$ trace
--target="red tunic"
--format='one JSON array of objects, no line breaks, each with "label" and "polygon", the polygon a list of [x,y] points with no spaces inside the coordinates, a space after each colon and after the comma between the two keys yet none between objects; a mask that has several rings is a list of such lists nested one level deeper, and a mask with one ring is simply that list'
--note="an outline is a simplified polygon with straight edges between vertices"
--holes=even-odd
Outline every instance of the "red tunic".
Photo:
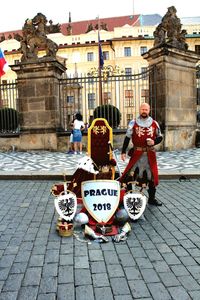
[{"label": "red tunic", "polygon": [[119,180],[122,182],[124,181],[126,175],[140,158],[144,151],[141,149],[137,149],[137,147],[145,148],[147,147],[147,151],[148,160],[153,177],[154,185],[158,185],[159,180],[158,179],[158,170],[156,158],[156,154],[154,149],[150,147],[148,147],[147,146],[147,141],[146,143],[147,138],[150,138],[154,140],[156,139],[158,126],[157,122],[153,120],[152,124],[148,127],[142,127],[140,126],[135,122],[133,127],[132,140],[134,147],[136,147],[133,152],[128,164]]}]

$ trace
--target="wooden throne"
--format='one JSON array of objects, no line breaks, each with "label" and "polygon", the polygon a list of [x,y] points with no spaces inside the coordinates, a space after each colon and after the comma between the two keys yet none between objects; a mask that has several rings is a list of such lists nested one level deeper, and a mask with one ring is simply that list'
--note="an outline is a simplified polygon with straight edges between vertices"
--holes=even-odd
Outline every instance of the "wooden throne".
[{"label": "wooden throne", "polygon": [[114,180],[115,174],[115,161],[113,158],[112,148],[113,142],[113,136],[112,129],[109,125],[106,119],[102,118],[96,118],[98,119],[94,119],[91,125],[88,129],[88,155],[91,157],[99,171],[99,174],[96,175],[96,179],[110,179]]}]

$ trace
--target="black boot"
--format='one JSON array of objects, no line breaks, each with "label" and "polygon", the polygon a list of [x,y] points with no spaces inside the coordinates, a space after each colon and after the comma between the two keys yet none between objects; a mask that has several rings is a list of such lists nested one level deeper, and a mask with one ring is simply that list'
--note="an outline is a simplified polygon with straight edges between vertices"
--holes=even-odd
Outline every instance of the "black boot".
[{"label": "black boot", "polygon": [[148,192],[149,195],[148,204],[158,206],[162,206],[162,204],[159,200],[155,199],[156,189],[154,185],[152,184],[154,183],[149,183],[149,187]]}]

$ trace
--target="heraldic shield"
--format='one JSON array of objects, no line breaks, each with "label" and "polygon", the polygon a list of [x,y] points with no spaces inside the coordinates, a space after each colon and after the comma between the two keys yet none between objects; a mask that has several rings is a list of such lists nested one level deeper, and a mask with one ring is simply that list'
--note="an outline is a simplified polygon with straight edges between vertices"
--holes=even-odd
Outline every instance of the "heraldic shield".
[{"label": "heraldic shield", "polygon": [[77,208],[77,199],[76,195],[72,192],[68,190],[64,193],[61,193],[59,196],[54,199],[54,203],[56,210],[60,217],[66,221],[70,221],[74,218]]},{"label": "heraldic shield", "polygon": [[84,205],[90,215],[99,223],[107,223],[114,214],[119,205],[120,197],[120,187],[119,182],[112,180],[95,180],[89,181],[82,182],[82,197]]},{"label": "heraldic shield", "polygon": [[128,214],[131,219],[136,220],[140,218],[144,212],[146,207],[147,202],[147,198],[146,197],[143,193],[138,191],[130,190],[124,195],[123,199],[124,207],[126,210]]}]

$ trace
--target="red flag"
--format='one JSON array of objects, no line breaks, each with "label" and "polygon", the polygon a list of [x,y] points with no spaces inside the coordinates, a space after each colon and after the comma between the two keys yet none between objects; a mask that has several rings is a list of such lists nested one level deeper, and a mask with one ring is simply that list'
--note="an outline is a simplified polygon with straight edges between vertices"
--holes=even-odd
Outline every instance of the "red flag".
[{"label": "red flag", "polygon": [[0,47],[0,77],[4,75],[5,73],[5,68],[7,64],[6,60],[5,59],[4,55]]}]

